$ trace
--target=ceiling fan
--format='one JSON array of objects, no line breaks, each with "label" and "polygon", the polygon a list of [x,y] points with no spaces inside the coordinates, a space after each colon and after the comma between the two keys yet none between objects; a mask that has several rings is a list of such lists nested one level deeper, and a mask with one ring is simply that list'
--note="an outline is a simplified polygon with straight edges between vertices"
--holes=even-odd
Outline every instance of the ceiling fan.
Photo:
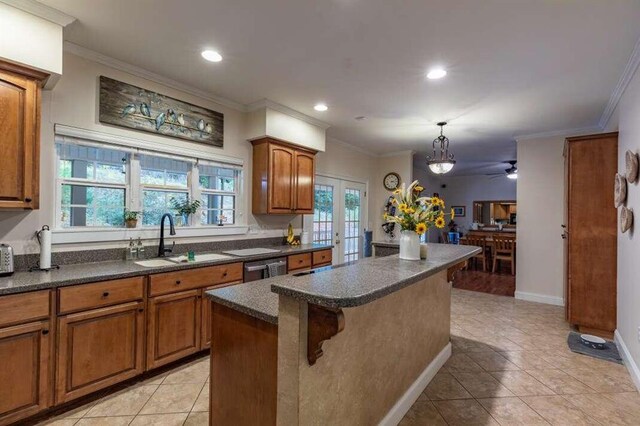
[{"label": "ceiling fan", "polygon": [[511,160],[503,163],[508,164],[511,166],[509,168],[505,169],[505,172],[487,174],[487,176],[492,176],[496,177],[505,176],[510,179],[514,179],[513,180],[517,179],[518,171],[517,166],[516,168],[517,161],[515,160]]}]

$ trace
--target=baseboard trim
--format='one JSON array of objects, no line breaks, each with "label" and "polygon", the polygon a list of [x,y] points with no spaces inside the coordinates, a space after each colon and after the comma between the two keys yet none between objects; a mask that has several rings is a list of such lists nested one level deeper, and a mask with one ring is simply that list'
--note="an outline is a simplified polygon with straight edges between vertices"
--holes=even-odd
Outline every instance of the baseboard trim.
[{"label": "baseboard trim", "polygon": [[521,300],[529,301],[534,302],[554,305],[559,306],[564,306],[565,304],[563,298],[550,296],[534,293],[515,291],[515,298]]},{"label": "baseboard trim", "polygon": [[419,376],[416,380],[408,389],[405,393],[396,403],[378,425],[382,426],[396,426],[406,414],[436,374],[442,367],[450,357],[452,352],[452,346],[449,342]]},{"label": "baseboard trim", "polygon": [[617,329],[616,329],[614,333],[614,339],[624,363],[628,370],[637,389],[640,391],[640,369],[632,357],[622,337]]}]

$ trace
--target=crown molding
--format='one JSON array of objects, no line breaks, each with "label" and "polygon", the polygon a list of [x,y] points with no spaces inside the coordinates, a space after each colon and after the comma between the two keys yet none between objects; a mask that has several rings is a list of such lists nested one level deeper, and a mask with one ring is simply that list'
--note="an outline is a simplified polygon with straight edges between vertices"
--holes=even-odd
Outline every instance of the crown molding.
[{"label": "crown molding", "polygon": [[56,9],[50,7],[34,0],[0,0],[0,2],[46,20],[64,27],[76,21],[75,17],[66,14]]},{"label": "crown molding", "polygon": [[192,95],[207,101],[213,102],[233,109],[242,112],[246,112],[246,106],[242,104],[213,94],[197,88],[160,75],[142,68],[136,66],[102,54],[73,43],[66,41],[64,43],[64,51],[75,55],[127,73],[142,78],[173,88]]},{"label": "crown molding", "polygon": [[313,125],[320,127],[325,130],[332,126],[327,123],[283,105],[265,98],[255,102],[248,104],[245,108],[247,112],[252,112],[264,108],[269,108]]},{"label": "crown molding", "polygon": [[350,150],[352,150],[371,157],[375,158],[379,158],[380,156],[379,154],[352,144],[343,141],[332,137],[327,137],[326,142],[338,145]]},{"label": "crown molding", "polygon": [[516,142],[556,137],[566,137],[583,135],[590,134],[602,133],[603,129],[598,126],[592,126],[590,127],[576,128],[536,133],[517,136],[515,138]]},{"label": "crown molding", "polygon": [[634,47],[634,49],[612,94],[599,121],[600,128],[605,129],[626,89],[640,65],[640,40],[639,38]]}]

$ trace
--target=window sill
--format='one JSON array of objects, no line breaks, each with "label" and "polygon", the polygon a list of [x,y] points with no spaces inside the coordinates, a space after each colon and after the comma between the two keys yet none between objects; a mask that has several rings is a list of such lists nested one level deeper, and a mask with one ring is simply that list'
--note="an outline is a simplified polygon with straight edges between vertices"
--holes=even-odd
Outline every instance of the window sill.
[{"label": "window sill", "polygon": [[[152,228],[96,228],[74,229],[60,229],[52,231],[52,244],[62,244],[92,242],[126,241],[130,238],[140,238],[144,240],[151,239],[158,239],[160,236],[160,226]],[[244,225],[225,225],[223,226],[206,226],[176,227],[176,236],[169,236],[168,225],[165,230],[165,238],[183,238],[194,237],[217,236],[240,235],[247,234],[249,227]]]}]

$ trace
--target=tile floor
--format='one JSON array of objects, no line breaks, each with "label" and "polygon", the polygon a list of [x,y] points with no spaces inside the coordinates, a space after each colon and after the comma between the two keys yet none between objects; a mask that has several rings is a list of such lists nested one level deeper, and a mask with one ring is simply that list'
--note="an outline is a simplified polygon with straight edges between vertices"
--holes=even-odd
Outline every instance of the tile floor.
[{"label": "tile floor", "polygon": [[[640,425],[640,398],[624,366],[594,359],[570,352],[565,344],[569,327],[563,320],[564,308],[519,301],[509,297],[454,289],[452,307],[452,337],[453,355],[401,422],[401,426],[422,425]],[[40,424],[61,426],[74,425],[208,425],[208,357],[180,367],[166,374],[146,381]]]}]

